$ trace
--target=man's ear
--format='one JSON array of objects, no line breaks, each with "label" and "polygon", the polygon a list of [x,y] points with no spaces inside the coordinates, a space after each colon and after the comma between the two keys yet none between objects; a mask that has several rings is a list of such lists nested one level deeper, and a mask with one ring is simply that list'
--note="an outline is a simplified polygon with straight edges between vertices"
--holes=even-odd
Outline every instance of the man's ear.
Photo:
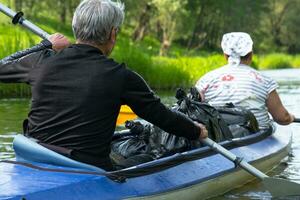
[{"label": "man's ear", "polygon": [[114,44],[115,44],[117,34],[116,33],[116,29],[113,27],[111,31],[110,37],[110,41]]}]

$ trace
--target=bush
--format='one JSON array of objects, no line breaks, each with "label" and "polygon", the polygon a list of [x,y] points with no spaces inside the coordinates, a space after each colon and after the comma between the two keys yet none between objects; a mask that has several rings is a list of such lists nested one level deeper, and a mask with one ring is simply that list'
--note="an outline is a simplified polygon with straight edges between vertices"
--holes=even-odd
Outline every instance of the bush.
[{"label": "bush", "polygon": [[269,54],[271,55],[267,55],[260,58],[259,67],[261,69],[278,69],[291,68],[292,66],[292,57],[288,55],[282,54]]},{"label": "bush", "polygon": [[294,55],[291,62],[293,67],[296,68],[300,68],[300,55],[296,55],[295,57]]}]

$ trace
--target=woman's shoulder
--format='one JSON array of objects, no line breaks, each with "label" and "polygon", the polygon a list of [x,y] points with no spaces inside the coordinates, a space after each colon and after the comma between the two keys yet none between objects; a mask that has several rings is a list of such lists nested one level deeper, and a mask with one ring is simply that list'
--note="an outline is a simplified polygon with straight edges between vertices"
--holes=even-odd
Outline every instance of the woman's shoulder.
[{"label": "woman's shoulder", "polygon": [[210,71],[206,73],[203,77],[208,76],[206,77],[211,77],[218,76],[218,75],[227,71],[228,71],[229,67],[228,69],[228,65],[223,65],[225,66],[222,66],[216,69]]},{"label": "woman's shoulder", "polygon": [[214,81],[224,74],[229,73],[230,73],[230,68],[229,70],[228,65],[223,65],[225,66],[222,66],[218,68],[208,72],[203,75],[198,81],[203,82],[209,82]]},{"label": "woman's shoulder", "polygon": [[255,79],[259,81],[259,83],[262,83],[266,85],[267,83],[267,85],[273,83],[271,84],[276,84],[276,82],[273,78],[268,76],[269,75],[264,74],[263,72],[253,68],[253,67],[247,65],[243,65],[243,67],[248,73],[248,74],[252,75]]}]

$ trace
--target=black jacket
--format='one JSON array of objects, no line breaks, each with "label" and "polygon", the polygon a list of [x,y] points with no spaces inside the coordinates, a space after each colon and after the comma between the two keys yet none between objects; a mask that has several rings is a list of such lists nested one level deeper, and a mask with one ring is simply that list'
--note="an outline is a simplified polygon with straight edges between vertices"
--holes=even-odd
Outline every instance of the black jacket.
[{"label": "black jacket", "polygon": [[[28,125],[27,134],[31,137],[35,138],[44,143],[73,150],[73,158],[102,168],[104,163],[109,161],[110,145],[120,107],[123,103],[129,105],[137,115],[170,133],[190,139],[197,139],[201,130],[189,119],[182,114],[171,110],[164,106],[147,85],[141,76],[126,68],[125,64],[120,64],[102,54],[100,50],[89,45],[75,44],[57,53],[46,47],[50,47],[49,43],[39,45],[40,48],[36,48],[34,53],[18,58],[20,55],[9,57],[0,61],[0,82],[26,82],[32,86],[32,98],[31,109],[28,115]],[[87,156],[75,156],[79,153]]]}]

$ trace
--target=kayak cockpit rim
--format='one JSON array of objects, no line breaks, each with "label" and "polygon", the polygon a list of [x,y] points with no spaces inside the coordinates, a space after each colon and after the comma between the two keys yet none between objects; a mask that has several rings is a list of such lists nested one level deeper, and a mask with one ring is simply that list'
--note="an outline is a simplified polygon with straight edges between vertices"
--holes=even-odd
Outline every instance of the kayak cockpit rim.
[{"label": "kayak cockpit rim", "polygon": [[[109,172],[113,174],[123,176],[128,178],[146,175],[161,171],[181,164],[185,162],[197,160],[205,157],[218,154],[209,147],[205,146],[200,148],[199,148],[180,153],[177,153],[173,155],[148,162],[144,163],[131,167]],[[275,127],[270,127],[269,129],[262,131],[243,137],[239,138],[235,138],[231,140],[227,140],[219,143],[220,145],[229,150],[232,149],[248,145],[259,142],[272,135],[275,131]]]},{"label": "kayak cockpit rim", "polygon": [[[124,182],[126,178],[131,178],[135,177],[142,176],[154,173],[176,166],[186,162],[191,161],[197,160],[209,156],[218,154],[209,147],[205,146],[203,147],[184,152],[165,157],[138,165],[131,167],[115,171],[99,172],[95,172],[82,169],[58,170],[51,168],[35,166],[35,164],[28,164],[20,162],[8,161],[1,161],[6,163],[19,164],[24,165],[24,166],[46,171],[52,171],[70,173],[88,174],[95,175],[106,176],[111,179],[118,182]],[[231,149],[240,147],[256,143],[263,140],[271,135],[275,132],[274,127],[267,130],[258,132],[241,138],[236,138],[218,143],[227,149]]]}]

